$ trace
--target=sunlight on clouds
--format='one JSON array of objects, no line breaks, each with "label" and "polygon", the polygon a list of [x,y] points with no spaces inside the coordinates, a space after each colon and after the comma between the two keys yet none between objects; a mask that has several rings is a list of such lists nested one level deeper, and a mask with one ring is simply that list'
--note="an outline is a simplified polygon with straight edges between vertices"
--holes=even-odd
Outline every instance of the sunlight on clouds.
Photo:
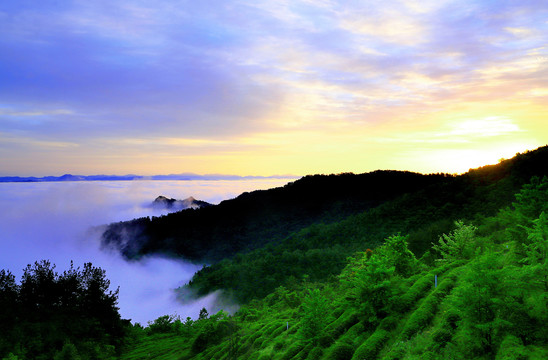
[{"label": "sunlight on clouds", "polygon": [[537,57],[531,56],[515,56],[515,58],[503,62],[499,62],[480,68],[476,71],[479,76],[483,77],[484,80],[492,83],[496,83],[496,80],[501,78],[506,75],[516,76],[516,74],[523,76],[528,73],[532,73],[538,70],[541,65]]},{"label": "sunlight on clouds", "polygon": [[228,145],[232,143],[231,141],[205,138],[188,138],[166,137],[152,137],[150,138],[128,138],[116,139],[108,141],[112,144],[115,143],[120,143],[132,146],[165,146],[202,147],[217,146]]},{"label": "sunlight on clouds", "polygon": [[526,28],[506,27],[505,30],[510,33],[518,37],[527,37],[535,34],[535,33],[532,29]]},{"label": "sunlight on clouds", "polygon": [[73,114],[73,111],[65,109],[60,109],[48,111],[49,110],[39,111],[41,110],[31,111],[16,111],[4,110],[0,109],[0,115],[12,116],[17,117],[27,117],[55,115],[68,115]]},{"label": "sunlight on clouds", "polygon": [[403,75],[400,81],[401,85],[407,88],[412,91],[417,93],[422,94],[424,90],[428,90],[438,88],[442,85],[440,81],[433,78],[424,74],[415,72],[408,72]]},{"label": "sunlight on clouds", "polygon": [[401,1],[402,5],[403,5],[415,13],[420,14],[430,13],[437,10],[441,8],[446,4],[451,2],[453,0],[404,0],[406,1]]},{"label": "sunlight on clouds", "polygon": [[532,89],[529,91],[530,95],[534,96],[535,97],[544,97],[548,96],[548,88],[535,88],[537,89]]},{"label": "sunlight on clouds", "polygon": [[45,150],[52,149],[59,149],[76,148],[81,145],[77,143],[64,141],[44,140],[34,138],[14,136],[15,135],[0,132],[0,142],[4,145],[9,145],[17,148],[20,146],[28,146],[34,148]]},{"label": "sunlight on clouds", "polygon": [[353,33],[368,36],[381,41],[409,46],[414,46],[427,40],[427,29],[426,24],[411,14],[407,13],[400,8],[396,8],[385,2],[363,7],[345,9],[344,11],[339,12],[340,26],[344,29]]},{"label": "sunlight on clouds", "polygon": [[453,136],[488,137],[497,136],[521,131],[518,125],[512,122],[512,120],[504,117],[495,116],[479,119],[468,119],[455,121],[451,126],[452,130],[446,135]]},{"label": "sunlight on clouds", "polygon": [[[388,17],[380,19],[375,19],[365,16],[361,17],[356,15],[348,19],[345,19],[341,24],[343,28],[355,33],[374,37],[388,43],[394,43],[402,45],[412,46],[425,41],[426,35],[424,26],[420,23],[410,18],[392,18]],[[375,50],[381,53],[383,51]]]},{"label": "sunlight on clouds", "polygon": [[[17,139],[0,141],[12,160],[47,175],[48,171],[169,173],[179,171],[261,174],[374,170],[378,167],[422,169],[418,163],[437,151],[452,159],[454,152],[465,151],[463,158],[488,159],[507,142],[522,151],[544,143],[548,137],[546,110],[548,53],[545,10],[534,4],[475,2],[461,4],[452,0],[409,0],[349,2],[327,0],[195,2],[122,0],[113,2],[76,0],[53,10],[47,5],[33,8],[14,5],[14,16],[3,16],[0,28],[7,41],[0,41],[4,53],[13,54],[4,65],[12,74],[30,74],[24,81],[13,75],[0,89],[10,107],[0,106],[0,131]],[[411,160],[401,155],[413,153]],[[446,167],[449,160],[438,162]]]}]

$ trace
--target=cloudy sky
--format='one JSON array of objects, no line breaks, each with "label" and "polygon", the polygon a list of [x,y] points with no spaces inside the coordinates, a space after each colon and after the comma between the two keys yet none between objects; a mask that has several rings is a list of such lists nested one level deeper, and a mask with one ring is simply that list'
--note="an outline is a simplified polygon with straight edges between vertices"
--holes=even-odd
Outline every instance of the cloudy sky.
[{"label": "cloudy sky", "polygon": [[0,2],[0,175],[120,174],[135,173],[146,175],[188,172],[256,175],[361,172],[379,169],[405,169],[424,172],[461,172],[548,143],[548,3],[544,1],[479,1],[413,0],[406,1],[254,0],[108,0],[21,0]]}]

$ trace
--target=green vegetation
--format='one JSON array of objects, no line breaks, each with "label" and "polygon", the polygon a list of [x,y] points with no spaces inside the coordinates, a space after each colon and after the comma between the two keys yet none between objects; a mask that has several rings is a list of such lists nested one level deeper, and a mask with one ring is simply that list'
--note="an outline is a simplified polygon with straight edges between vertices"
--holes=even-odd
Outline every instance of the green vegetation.
[{"label": "green vegetation", "polygon": [[20,284],[15,281],[15,277],[8,271],[0,269],[0,354],[0,358],[14,359],[83,359],[112,359],[117,357],[120,353],[126,330],[130,328],[129,322],[120,319],[117,306],[118,292],[109,291],[110,282],[105,276],[105,271],[87,262],[82,269],[74,268],[72,264],[69,270],[57,275],[55,266],[45,260],[28,266],[24,271]]},{"label": "green vegetation", "polygon": [[[366,203],[364,196],[360,203],[339,217],[333,215],[345,202],[331,201],[318,216],[300,215],[280,235],[268,237],[288,223],[264,203],[255,220],[273,213],[275,227],[263,233],[268,238],[247,242],[257,234],[255,224],[232,234],[226,242],[242,240],[235,246],[216,239],[213,243],[229,250],[226,256],[214,255],[219,260],[198,272],[189,285],[181,289],[182,297],[222,290],[242,305],[236,314],[221,312],[211,315],[204,309],[197,320],[166,315],[150,322],[145,328],[138,324],[126,328],[120,359],[248,359],[253,360],[278,359],[544,359],[548,358],[548,193],[548,148],[542,148],[496,165],[474,170],[462,176],[436,176],[423,183],[422,176],[411,176],[419,186],[390,197],[384,188],[374,202]],[[83,352],[78,340],[68,337],[56,345],[55,355],[75,358]],[[386,180],[395,174],[379,172],[374,175]],[[26,355],[5,350],[5,357]],[[336,180],[356,178],[346,173]],[[201,216],[201,211],[178,217]],[[320,183],[335,178],[317,177]],[[373,194],[374,189],[362,193]]]},{"label": "green vegetation", "polygon": [[[329,267],[330,262],[323,263],[320,254],[308,269],[296,255],[307,258],[307,240],[330,244],[326,249],[340,249],[344,246],[329,236],[335,231],[351,225],[392,204],[384,204],[363,214],[354,215],[331,225],[314,225],[288,237],[277,245],[222,261],[215,270],[222,274],[222,269],[243,269],[245,265],[255,270],[264,264],[259,260],[251,261],[251,255],[264,254],[271,261],[295,261],[298,270],[265,295],[248,297],[239,311],[231,317],[223,313],[196,321],[185,334],[177,334],[175,324],[170,334],[151,345],[147,327],[139,335],[150,348],[159,350],[169,346],[167,340],[184,339],[173,357],[156,357],[180,359],[505,359],[548,359],[548,200],[548,178],[533,177],[515,196],[515,201],[488,215],[478,213],[466,220],[453,219],[452,226],[437,235],[430,248],[420,252],[410,252],[412,235],[390,234],[376,247],[363,236],[362,250],[345,259],[337,275],[322,273],[322,266]],[[269,268],[272,273],[259,273],[263,280],[270,275],[274,284],[288,274],[283,266]],[[139,359],[138,353],[143,346],[138,345],[123,355],[122,359]],[[204,330],[220,328],[223,321],[233,324],[229,331]],[[204,334],[208,334],[207,346],[195,347],[203,341]],[[300,250],[296,238],[306,241]],[[285,245],[285,253],[277,251]],[[276,272],[285,274],[278,278]]]},{"label": "green vegetation", "polygon": [[[323,282],[339,274],[346,265],[346,259],[358,252],[377,247],[393,234],[406,234],[409,248],[417,258],[427,256],[445,243],[457,241],[460,248],[453,246],[454,255],[448,253],[443,256],[470,257],[481,243],[484,236],[508,236],[500,229],[510,226],[515,236],[527,237],[524,227],[534,225],[515,213],[509,211],[494,218],[499,210],[511,206],[515,195],[523,185],[535,187],[534,196],[540,196],[540,200],[532,201],[524,198],[519,213],[530,214],[548,202],[542,188],[538,188],[525,175],[537,175],[537,182],[548,173],[548,146],[529,153],[519,155],[496,166],[485,167],[460,176],[420,175],[413,176],[391,172],[376,172],[373,183],[366,177],[362,177],[361,188],[373,189],[363,193],[372,193],[382,180],[392,186],[399,186],[399,181],[411,180],[425,185],[416,191],[405,191],[401,196],[391,197],[385,194],[382,198],[389,199],[333,222],[317,222],[294,232],[282,239],[265,241],[268,245],[229,256],[199,271],[186,288],[181,290],[183,294],[204,295],[216,290],[221,290],[242,304],[266,296],[279,286],[291,287],[293,282],[298,281],[306,274],[311,282]],[[337,176],[317,179],[329,184]],[[233,232],[247,237],[247,230],[238,229]],[[456,220],[461,221],[461,228],[453,229]],[[345,173],[341,179],[353,179],[351,175]],[[273,209],[266,203],[260,203],[266,209]],[[275,226],[283,227],[286,223],[280,222]],[[383,187],[379,187],[381,192],[389,192]],[[441,234],[447,234],[440,243]],[[472,235],[477,235],[472,239],[466,239]],[[437,245],[432,249],[432,242]]]}]

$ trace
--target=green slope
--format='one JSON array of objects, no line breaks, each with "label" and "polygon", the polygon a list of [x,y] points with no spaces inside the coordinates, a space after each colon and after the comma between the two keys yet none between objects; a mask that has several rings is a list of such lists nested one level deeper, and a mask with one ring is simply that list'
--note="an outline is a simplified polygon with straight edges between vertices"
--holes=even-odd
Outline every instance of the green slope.
[{"label": "green slope", "polygon": [[[348,216],[337,222],[326,223],[318,222],[258,249],[225,259],[201,270],[181,292],[182,296],[203,295],[216,290],[223,290],[230,297],[245,303],[252,299],[265,296],[281,285],[286,286],[306,273],[312,281],[322,281],[341,272],[347,258],[355,252],[378,246],[389,236],[396,233],[409,234],[409,248],[420,258],[441,233],[451,231],[455,219],[466,219],[477,222],[496,213],[502,207],[510,205],[514,195],[525,182],[529,181],[531,175],[548,175],[548,146],[491,166],[477,169],[458,177],[450,177],[396,197],[368,210]],[[479,231],[492,231],[486,223]]]},{"label": "green slope", "polygon": [[[133,342],[122,359],[145,359],[150,353],[152,358],[195,359],[488,359],[548,359],[548,188],[548,179],[533,178],[516,196],[512,205],[489,213],[469,216],[473,222],[457,222],[441,236],[437,235],[431,248],[419,259],[409,250],[413,236],[405,235],[388,236],[372,250],[367,249],[371,244],[363,242],[360,251],[343,261],[336,276],[314,279],[314,272],[300,268],[300,272],[265,296],[251,299],[233,316],[221,313],[195,321],[172,320],[160,331],[156,328],[134,328]],[[320,229],[307,229],[284,240],[287,249],[299,250],[300,243],[305,240],[317,245],[343,246],[337,232],[378,211],[377,217],[389,216],[389,212],[375,209]],[[413,215],[402,227],[419,221],[419,215]],[[520,178],[512,175],[511,180],[520,183]],[[319,266],[315,271],[326,265],[318,258]],[[480,175],[472,180],[485,182]],[[436,216],[424,211],[421,216]],[[510,178],[502,175],[499,181]]]}]

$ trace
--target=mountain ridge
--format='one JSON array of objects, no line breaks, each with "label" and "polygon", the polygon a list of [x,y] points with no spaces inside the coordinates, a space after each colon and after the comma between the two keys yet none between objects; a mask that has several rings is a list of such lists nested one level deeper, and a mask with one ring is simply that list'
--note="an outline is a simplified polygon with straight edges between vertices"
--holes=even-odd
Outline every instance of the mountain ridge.
[{"label": "mountain ridge", "polygon": [[[320,281],[339,272],[347,257],[365,247],[374,248],[389,236],[399,233],[409,234],[409,248],[420,258],[441,235],[452,230],[454,220],[483,218],[495,215],[501,208],[511,205],[515,193],[534,176],[548,176],[548,145],[519,155],[498,164],[474,169],[463,175],[434,174],[426,175],[408,172],[378,171],[362,174],[310,175],[278,188],[250,192],[205,209],[185,210],[159,217],[137,219],[108,225],[102,236],[102,245],[120,251],[127,259],[136,259],[146,255],[159,254],[211,265],[197,272],[189,285],[191,298],[194,294],[201,296],[216,290],[227,289],[244,303],[255,297],[260,298],[311,266],[315,269],[310,275],[313,280]],[[287,264],[282,272],[278,271],[280,264]],[[256,274],[263,274],[259,281]]]},{"label": "mountain ridge", "polygon": [[124,175],[79,175],[65,174],[61,176],[51,176],[37,177],[31,176],[27,177],[15,176],[6,176],[0,177],[0,183],[7,182],[51,182],[74,181],[124,181],[147,180],[179,180],[183,181],[200,180],[242,180],[265,179],[294,179],[300,176],[288,175],[256,176],[245,176],[225,174],[207,174],[203,175],[191,173],[182,173],[180,174],[158,175],[147,176],[130,174]]},{"label": "mountain ridge", "polygon": [[191,196],[187,198],[181,200],[167,197],[160,195],[150,204],[154,208],[160,208],[181,210],[188,209],[196,209],[213,205],[207,202],[200,200],[198,200]]}]

